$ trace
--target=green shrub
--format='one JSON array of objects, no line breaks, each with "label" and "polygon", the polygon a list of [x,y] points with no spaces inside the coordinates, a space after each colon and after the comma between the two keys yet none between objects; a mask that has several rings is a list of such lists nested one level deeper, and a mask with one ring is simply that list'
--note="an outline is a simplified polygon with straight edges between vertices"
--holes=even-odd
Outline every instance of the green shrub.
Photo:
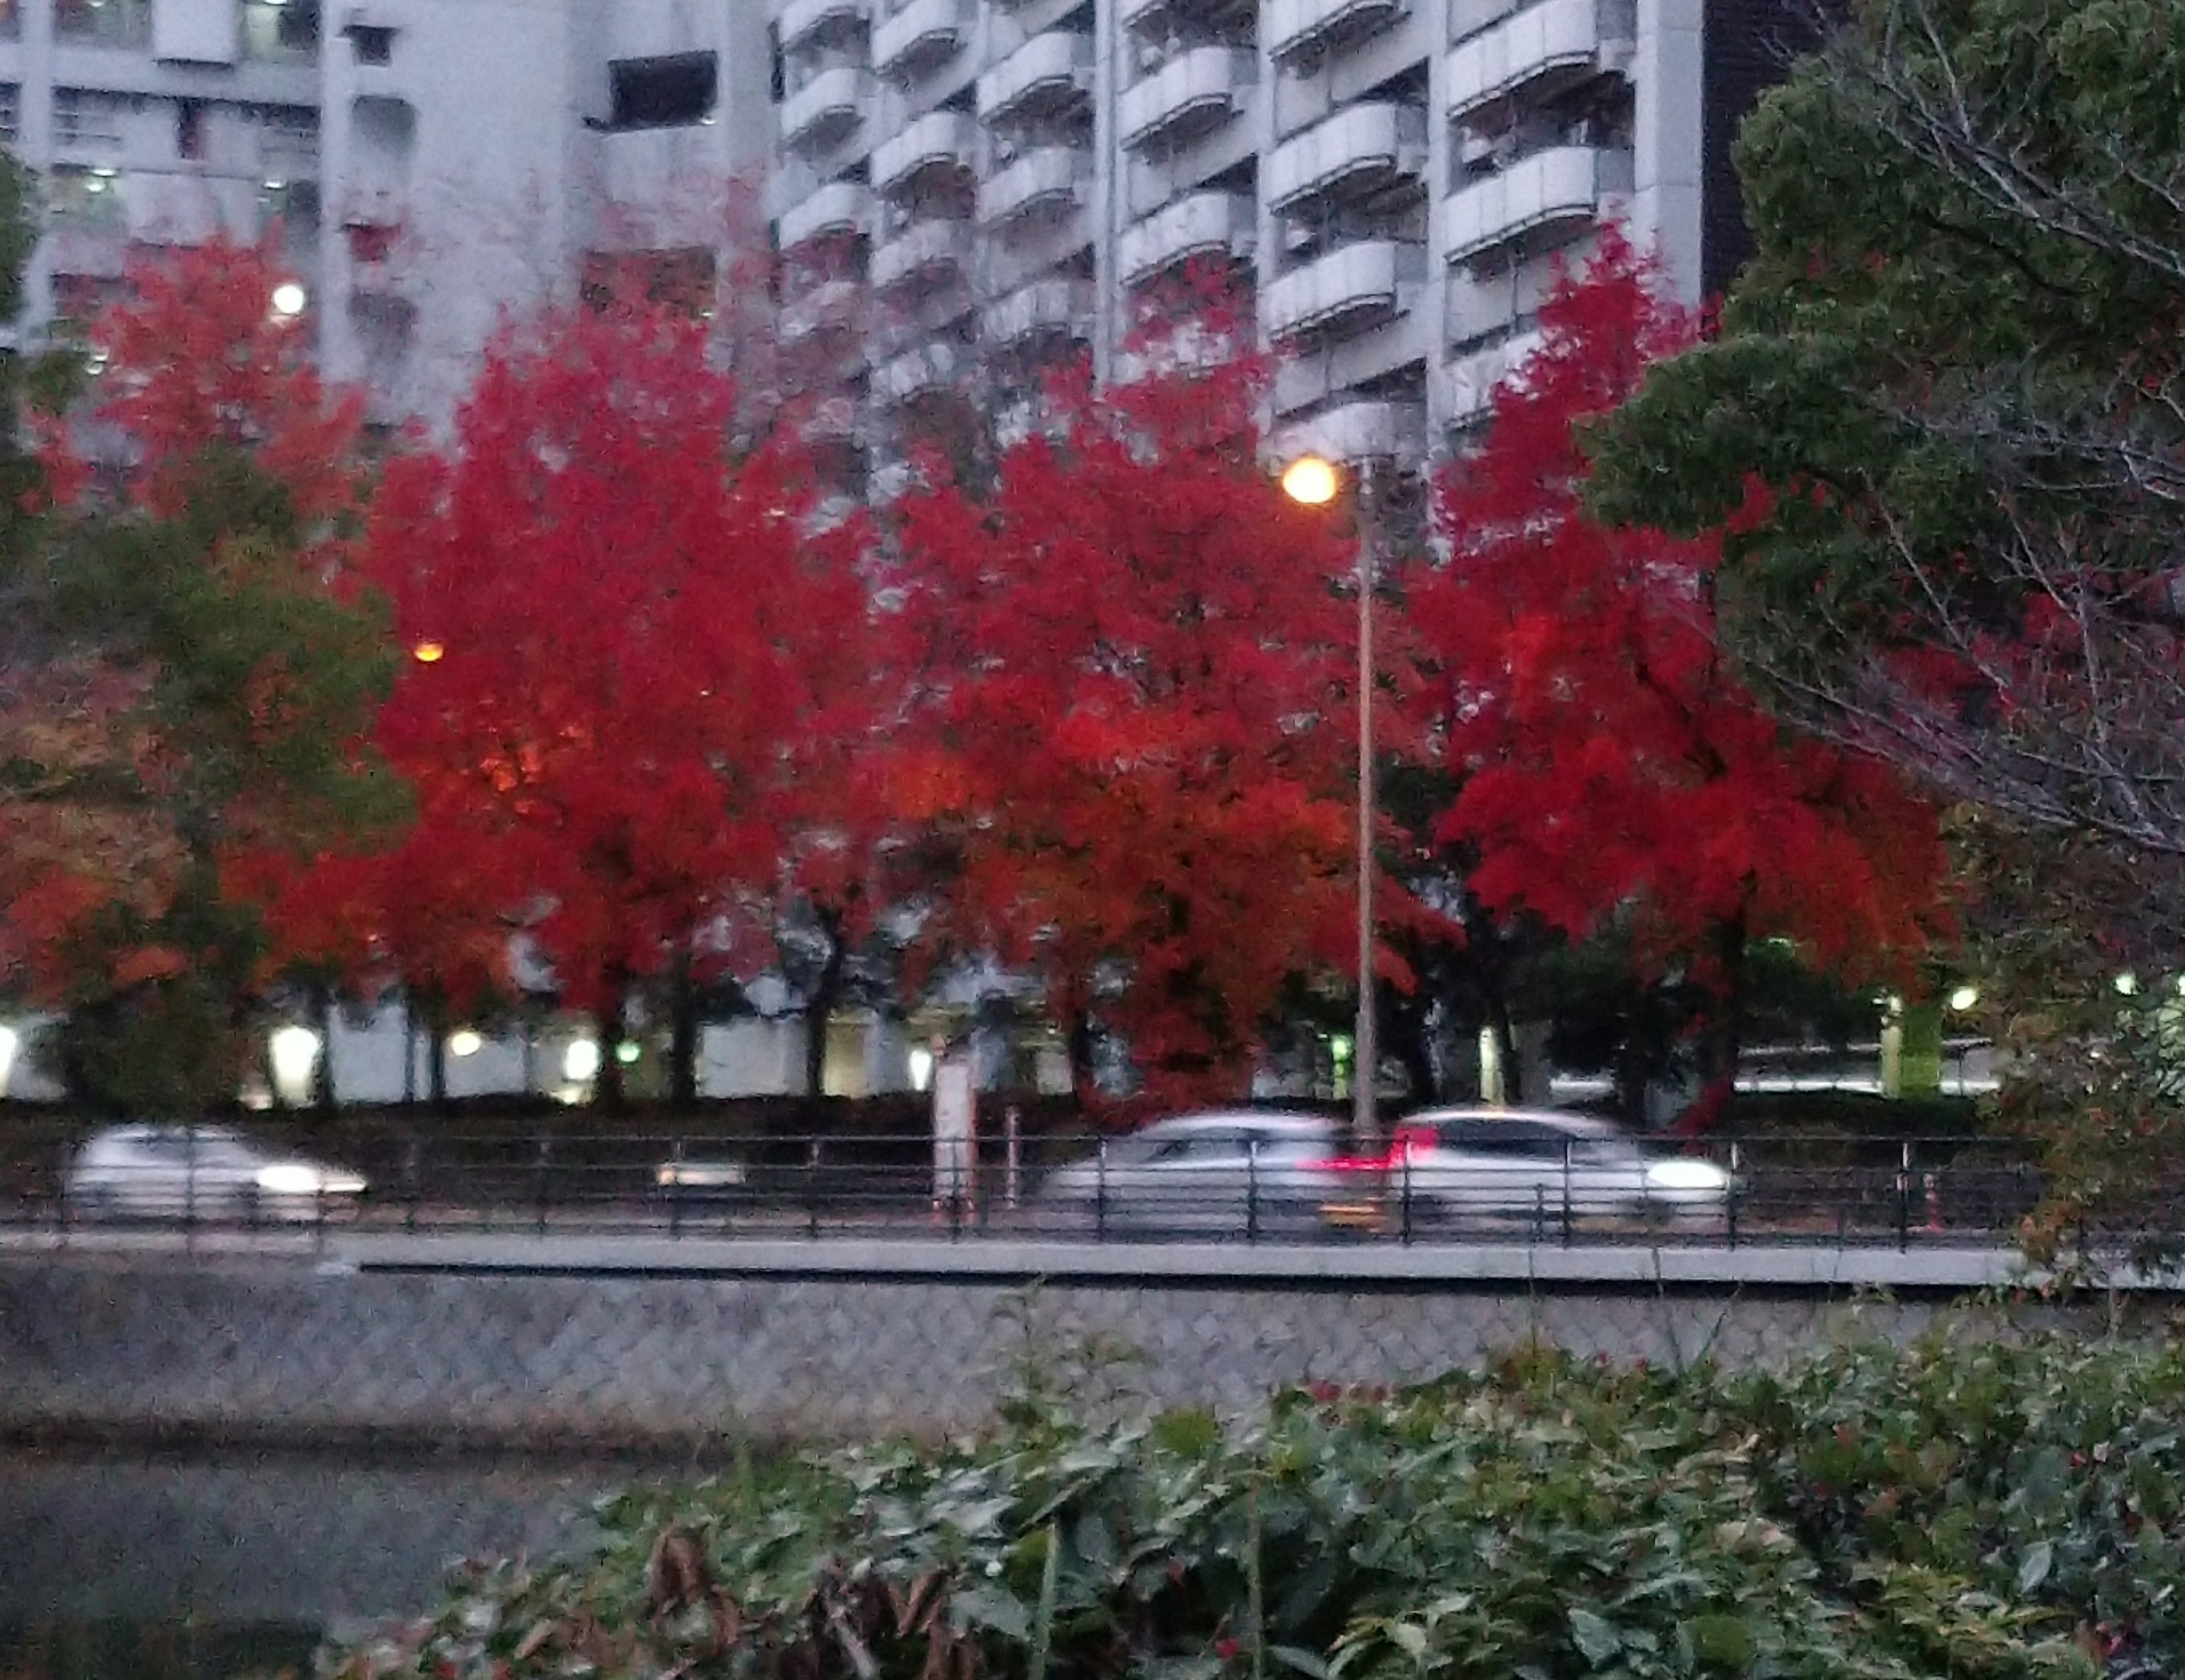
[{"label": "green shrub", "polygon": [[1190,1410],[1096,1429],[1042,1393],[1017,1396],[991,1437],[938,1451],[898,1444],[814,1454],[665,1492],[630,1492],[603,1504],[599,1553],[568,1564],[472,1566],[434,1616],[332,1658],[342,1676],[734,1675],[750,1680],[2085,1680],[2185,1674],[2183,1357],[2173,1350],[2052,1339],[1855,1348],[1780,1374],[1614,1366],[1525,1349],[1491,1369],[1398,1392],[1291,1390],[1250,1423]]}]

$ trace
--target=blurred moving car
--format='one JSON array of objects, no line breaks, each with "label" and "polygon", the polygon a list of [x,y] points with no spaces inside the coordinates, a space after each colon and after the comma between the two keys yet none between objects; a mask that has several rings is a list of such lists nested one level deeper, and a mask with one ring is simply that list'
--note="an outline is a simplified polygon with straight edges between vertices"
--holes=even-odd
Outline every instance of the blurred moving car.
[{"label": "blurred moving car", "polygon": [[1407,1199],[1412,1229],[1446,1230],[1478,1223],[1502,1225],[1515,1220],[1544,1229],[1579,1218],[1645,1218],[1692,1226],[1726,1223],[1735,1181],[1730,1173],[1713,1162],[1688,1156],[1649,1157],[1630,1137],[1604,1119],[1557,1111],[1453,1107],[1411,1113],[1397,1123],[1388,1165],[1390,1196]]},{"label": "blurred moving car", "polygon": [[70,1212],[86,1219],[138,1218],[242,1222],[309,1223],[350,1214],[368,1186],[363,1175],[298,1156],[271,1154],[234,1131],[221,1127],[133,1124],[98,1131],[74,1151],[64,1172],[64,1193]]},{"label": "blurred moving car", "polygon": [[1310,1114],[1238,1110],[1196,1113],[1165,1119],[1106,1142],[1098,1156],[1056,1168],[1044,1180],[1034,1207],[1034,1225],[1054,1234],[1090,1234],[1129,1239],[1243,1239],[1311,1237],[1331,1232],[1323,1210],[1344,1194],[1345,1175],[1337,1160],[1339,1130],[1333,1120]]},{"label": "blurred moving car", "polygon": [[679,1206],[720,1209],[747,1205],[751,1192],[748,1169],[741,1160],[725,1158],[685,1158],[679,1156],[661,1163],[654,1172],[654,1195]]}]

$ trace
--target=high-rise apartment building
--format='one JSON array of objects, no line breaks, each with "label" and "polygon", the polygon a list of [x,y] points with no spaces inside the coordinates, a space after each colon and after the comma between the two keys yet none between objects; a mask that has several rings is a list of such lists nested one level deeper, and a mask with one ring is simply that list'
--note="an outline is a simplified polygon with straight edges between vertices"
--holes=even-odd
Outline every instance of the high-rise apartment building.
[{"label": "high-rise apartment building", "polygon": [[763,17],[748,0],[0,0],[0,139],[43,177],[47,227],[31,271],[28,325],[87,307],[119,278],[131,244],[196,241],[216,229],[252,237],[277,218],[308,287],[308,306],[329,371],[365,385],[380,421],[444,415],[500,313],[580,274],[588,264],[634,248],[703,254],[720,242],[721,184],[763,171],[772,131]]},{"label": "high-rise apartment building", "polygon": [[1111,370],[1137,304],[1193,260],[1227,253],[1249,285],[1262,333],[1285,351],[1277,405],[1307,444],[1337,454],[1422,453],[1475,421],[1495,380],[1523,353],[1552,267],[1612,215],[1658,246],[1677,289],[1691,298],[1725,280],[1739,237],[1726,158],[1735,120],[1780,62],[1773,49],[1802,0],[0,0],[0,137],[44,177],[48,230],[31,274],[31,321],[86,307],[119,276],[130,245],[284,225],[329,371],[366,385],[380,420],[444,415],[500,313],[621,252],[668,254],[704,278],[724,243],[723,184],[758,181],[785,265],[782,334],[837,393],[816,419],[886,486],[914,417],[941,424],[969,393],[1008,435],[1041,365],[1081,349]]},{"label": "high-rise apartment building", "polygon": [[893,413],[963,388],[968,367],[1083,349],[1111,367],[1140,299],[1193,259],[1227,253],[1249,284],[1262,336],[1284,351],[1276,405],[1300,442],[1338,455],[1417,456],[1477,423],[1495,383],[1532,343],[1535,312],[1556,268],[1613,216],[1659,250],[1676,291],[1694,299],[1726,278],[1739,235],[1724,158],[1735,120],[1781,59],[1773,48],[1794,16],[1785,0],[771,0],[779,103],[770,209],[800,293],[796,329],[815,333],[860,295],[875,311],[870,355],[845,364],[885,464]]}]

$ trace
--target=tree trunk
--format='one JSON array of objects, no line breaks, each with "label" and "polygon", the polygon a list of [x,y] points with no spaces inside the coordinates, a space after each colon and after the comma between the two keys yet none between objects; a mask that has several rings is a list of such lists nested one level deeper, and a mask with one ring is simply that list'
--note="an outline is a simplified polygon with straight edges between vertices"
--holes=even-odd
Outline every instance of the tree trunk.
[{"label": "tree trunk", "polygon": [[426,989],[420,1000],[427,1035],[427,1101],[436,1112],[444,1112],[448,1103],[446,1053],[448,1013],[446,1002],[437,987]]},{"label": "tree trunk", "polygon": [[310,1097],[310,1107],[319,1114],[330,1114],[337,1105],[332,1056],[334,1002],[332,987],[322,984],[312,986],[310,998],[313,1024],[319,1038],[319,1054],[314,1065]]},{"label": "tree trunk", "polygon": [[1678,1121],[1674,1130],[1680,1136],[1700,1136],[1717,1125],[1729,1113],[1735,1097],[1735,1081],[1741,1054],[1742,1017],[1746,988],[1746,922],[1742,913],[1718,925],[1710,942],[1714,968],[1714,997],[1698,1041],[1701,1093]]},{"label": "tree trunk", "polygon": [[1081,1110],[1088,1110],[1099,1101],[1093,1055],[1094,1031],[1089,1011],[1078,1007],[1069,1013],[1068,1048],[1073,1097]]},{"label": "tree trunk", "polygon": [[830,911],[814,907],[815,916],[827,939],[827,955],[804,1001],[803,1017],[806,1030],[804,1079],[806,1097],[816,1099],[823,1095],[829,1026],[839,1000],[846,959],[841,918]]},{"label": "tree trunk", "polygon": [[671,977],[671,1041],[669,1052],[670,1108],[678,1114],[690,1112],[696,1107],[698,1093],[698,1056],[701,1028],[699,991],[692,973],[692,954],[686,939],[677,950]]},{"label": "tree trunk", "polygon": [[[1523,1090],[1523,1072],[1507,999],[1498,985],[1490,993],[1487,1001],[1487,1025],[1493,1036],[1501,1085],[1501,1100],[1506,1105],[1515,1106],[1525,1102],[1528,1094]],[[1483,1100],[1487,1094],[1483,1088]]]},{"label": "tree trunk", "polygon": [[627,1093],[624,1066],[619,1053],[627,1030],[628,978],[618,967],[606,975],[606,995],[596,1018],[596,1032],[600,1046],[600,1058],[591,1107],[606,1113],[620,1113],[625,1109]]}]

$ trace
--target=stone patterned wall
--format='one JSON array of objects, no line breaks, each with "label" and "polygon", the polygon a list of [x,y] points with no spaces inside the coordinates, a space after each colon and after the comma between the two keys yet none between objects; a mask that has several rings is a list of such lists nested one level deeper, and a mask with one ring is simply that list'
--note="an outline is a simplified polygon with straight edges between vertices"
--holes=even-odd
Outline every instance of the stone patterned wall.
[{"label": "stone patterned wall", "polygon": [[1842,1302],[1822,1295],[1681,1294],[1604,1289],[1538,1294],[1497,1285],[1369,1289],[1154,1285],[1049,1287],[1029,1292],[987,1283],[316,1272],[262,1264],[223,1267],[173,1258],[134,1266],[73,1259],[0,1266],[0,1428],[20,1433],[194,1432],[311,1442],[350,1433],[478,1444],[571,1441],[691,1443],[727,1432],[757,1440],[955,1430],[987,1417],[1014,1361],[1094,1337],[1136,1350],[1140,1361],[1114,1373],[1126,1402],[1194,1400],[1243,1408],[1289,1381],[1402,1381],[1469,1364],[1536,1333],[1581,1353],[1678,1361],[1708,1348],[1729,1361],[1763,1361],[1850,1334],[1908,1337],[1957,1307],[1944,1302]]}]

